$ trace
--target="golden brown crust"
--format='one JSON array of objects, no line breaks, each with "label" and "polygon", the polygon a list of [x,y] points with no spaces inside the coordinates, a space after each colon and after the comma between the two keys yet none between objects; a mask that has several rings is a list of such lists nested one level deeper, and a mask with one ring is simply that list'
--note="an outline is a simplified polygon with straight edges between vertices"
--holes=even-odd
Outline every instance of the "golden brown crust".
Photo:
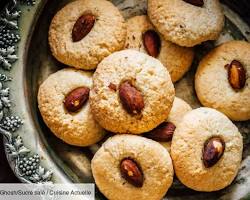
[{"label": "golden brown crust", "polygon": [[[157,57],[161,62],[168,70],[170,74],[172,81],[175,82],[182,78],[182,77],[189,69],[192,63],[194,57],[194,53],[192,48],[181,47],[171,42],[164,39],[160,33],[158,33],[160,37],[161,41],[161,46],[159,55]],[[128,19],[127,24],[127,38],[125,48],[130,49],[134,49],[144,53],[147,53],[143,44],[142,34],[149,30],[156,30],[145,15],[137,16]]]},{"label": "golden brown crust", "polygon": [[[175,172],[178,178],[183,184],[192,189],[199,191],[204,191],[208,192],[220,190],[231,184],[239,169],[242,157],[243,143],[243,138],[235,125],[223,114],[213,109],[203,107],[191,111],[186,114],[177,128],[172,140],[171,151],[171,156],[173,161]],[[225,148],[223,156],[220,159],[215,165],[209,168],[205,167],[202,161],[202,152],[204,144],[208,139],[215,136],[218,136],[224,140],[225,144]]]},{"label": "golden brown crust", "polygon": [[[167,118],[173,103],[175,93],[173,85],[169,74],[165,67],[156,59],[147,55],[134,50],[122,50],[124,51],[117,52],[104,59],[98,66],[93,77],[93,88],[90,93],[90,103],[93,114],[98,122],[106,129],[112,132],[121,133],[129,133],[140,134],[151,130],[161,123]],[[144,99],[144,103],[145,105],[140,115],[130,115],[123,107],[119,97],[119,91],[115,91],[109,88],[110,83],[115,84],[118,88],[121,82],[126,80],[133,80],[135,86],[141,93]]]},{"label": "golden brown crust", "polygon": [[[195,76],[195,87],[197,95],[201,103],[205,106],[213,108],[218,110],[228,116],[231,120],[242,121],[250,119],[250,79],[248,78],[250,75],[250,60],[249,56],[250,52],[250,43],[243,41],[232,41],[223,44],[211,51],[208,55],[204,57],[200,63]],[[246,71],[246,75],[247,79],[244,88],[240,90],[234,90],[230,85],[228,78],[228,72],[226,67],[225,69],[225,65],[230,64],[232,60],[236,60],[240,61],[243,65]]]},{"label": "golden brown crust", "polygon": [[[51,23],[49,31],[49,42],[52,53],[59,61],[70,66],[87,70],[96,68],[97,64],[105,57],[116,51],[121,50],[124,46],[126,38],[126,25],[124,20],[118,9],[110,2],[105,0],[78,0],[68,4],[55,15]],[[92,13],[97,18],[93,28],[83,39],[77,42],[72,42],[72,30],[77,19],[85,13]]]},{"label": "golden brown crust", "polygon": [[[117,200],[157,200],[162,199],[165,194],[171,185],[173,180],[173,168],[171,159],[169,153],[158,143],[152,140],[138,136],[132,135],[117,135],[108,139],[97,152],[92,160],[91,165],[92,170],[95,181],[98,187],[101,191],[108,199]],[[120,163],[124,158],[131,158],[139,164],[144,175],[144,179],[143,186],[140,188],[135,187],[127,182],[121,175],[119,167]]]},{"label": "golden brown crust", "polygon": [[59,71],[49,76],[41,85],[39,89],[38,96],[38,106],[44,121],[50,129],[56,136],[64,141],[69,144],[79,146],[86,146],[91,145],[101,140],[104,136],[105,132],[98,124],[93,118],[90,109],[88,101],[77,113],[71,113],[67,112],[64,106],[63,102],[66,95],[74,89],[83,86],[91,88],[92,86],[92,73],[68,68]]},{"label": "golden brown crust", "polygon": [[194,6],[182,0],[148,0],[148,14],[151,21],[153,23],[160,33],[162,33],[165,39],[173,42],[181,46],[185,46],[190,47],[194,46],[208,40],[213,40],[217,39],[223,27],[224,23],[224,16],[221,9],[220,5],[219,0],[204,0],[204,6],[200,7]]}]

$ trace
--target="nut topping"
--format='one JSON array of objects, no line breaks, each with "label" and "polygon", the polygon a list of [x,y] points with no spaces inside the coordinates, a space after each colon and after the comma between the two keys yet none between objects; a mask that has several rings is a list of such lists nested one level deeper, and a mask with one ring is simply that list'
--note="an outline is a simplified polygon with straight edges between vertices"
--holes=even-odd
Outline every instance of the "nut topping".
[{"label": "nut topping", "polygon": [[228,74],[228,80],[232,88],[236,90],[238,89],[242,89],[245,85],[246,81],[246,71],[242,64],[238,61],[237,60],[233,60],[230,64],[226,65],[227,66]]},{"label": "nut topping", "polygon": [[225,142],[219,137],[213,137],[209,139],[205,142],[203,149],[203,163],[206,168],[207,168],[211,167],[217,163],[222,156],[224,152],[225,148]]},{"label": "nut topping", "polygon": [[156,31],[152,30],[150,30],[146,31],[142,36],[143,42],[143,44],[146,50],[149,55],[156,58],[159,55],[161,47],[161,41],[160,37]]},{"label": "nut topping", "polygon": [[115,91],[117,91],[117,86],[115,85],[116,84],[110,83],[108,87],[112,90]]},{"label": "nut topping", "polygon": [[152,139],[156,141],[165,142],[171,141],[173,135],[176,127],[173,123],[169,122],[164,122],[150,132],[144,135],[147,137]]},{"label": "nut topping", "polygon": [[126,158],[122,160],[120,164],[120,171],[123,178],[131,184],[135,186],[136,187],[142,187],[143,185],[144,177],[142,172],[140,168],[136,162],[132,159],[130,158]]},{"label": "nut topping", "polygon": [[131,81],[124,81],[124,82],[120,84],[119,91],[119,96],[122,104],[125,110],[130,114],[140,114],[142,110],[144,107],[144,102],[143,97],[140,91],[139,91],[132,85]]},{"label": "nut topping", "polygon": [[186,2],[191,4],[195,6],[202,7],[204,5],[204,1],[202,0],[183,0]]},{"label": "nut topping", "polygon": [[67,111],[72,112],[77,112],[80,108],[84,107],[83,106],[86,102],[88,100],[89,94],[90,89],[86,87],[80,87],[73,90],[68,94],[66,96],[64,100],[64,105]]},{"label": "nut topping", "polygon": [[95,23],[96,17],[94,15],[90,14],[85,14],[81,16],[80,16],[75,23],[72,30],[72,38],[73,42],[77,42],[83,39],[92,29]]}]

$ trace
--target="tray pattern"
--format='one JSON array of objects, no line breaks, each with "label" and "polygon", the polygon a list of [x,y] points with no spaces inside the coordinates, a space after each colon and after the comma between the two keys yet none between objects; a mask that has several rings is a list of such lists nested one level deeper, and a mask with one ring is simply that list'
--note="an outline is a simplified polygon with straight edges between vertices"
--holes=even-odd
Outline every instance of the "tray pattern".
[{"label": "tray pattern", "polygon": [[[10,89],[5,84],[13,79],[4,74],[0,74],[0,134],[4,135],[5,143],[6,154],[11,163],[14,168],[14,172],[21,181],[27,183],[46,183],[51,182],[51,180],[53,173],[51,170],[47,170],[41,166],[40,162],[40,158],[38,154],[32,153],[28,148],[24,146],[23,141],[21,137],[15,133],[19,127],[23,124],[23,120],[18,116],[12,115],[11,109],[12,105],[10,97]],[[35,4],[35,0],[11,0],[0,14],[0,67],[5,70],[11,70],[13,63],[17,61],[18,57],[17,58],[16,52],[20,38],[19,32],[18,19],[20,18],[21,14],[19,7],[22,4],[26,5],[31,6]]]}]

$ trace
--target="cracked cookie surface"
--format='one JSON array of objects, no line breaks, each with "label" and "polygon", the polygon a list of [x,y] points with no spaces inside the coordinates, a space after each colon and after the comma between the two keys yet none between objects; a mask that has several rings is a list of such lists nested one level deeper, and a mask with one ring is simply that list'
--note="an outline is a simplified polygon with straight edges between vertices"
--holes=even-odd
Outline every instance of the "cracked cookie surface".
[{"label": "cracked cookie surface", "polygon": [[151,21],[155,26],[159,32],[163,35],[165,39],[177,44],[181,46],[185,46],[190,47],[194,46],[208,40],[213,40],[217,39],[223,27],[224,23],[224,16],[220,4],[219,0],[204,0],[204,5],[201,7],[195,6],[186,2],[182,0],[148,0],[148,14]]},{"label": "cracked cookie surface", "polygon": [[[133,50],[125,50],[114,53],[103,60],[98,66],[93,77],[93,88],[90,93],[90,103],[93,115],[100,124],[101,126],[110,131],[116,133],[129,133],[140,134],[151,130],[161,123],[167,118],[173,103],[175,93],[173,84],[172,84],[170,76],[167,70],[158,60],[143,53]],[[125,110],[119,97],[119,90],[121,83],[128,80],[131,81],[143,97],[144,103],[144,107],[140,114],[132,115]]]},{"label": "cracked cookie surface", "polygon": [[[231,184],[237,174],[241,163],[243,146],[243,139],[237,127],[223,114],[213,109],[203,107],[201,108],[195,109],[187,113],[183,118],[176,130],[172,140],[171,151],[171,155],[176,175],[181,182],[188,187],[197,191],[204,191],[208,192],[220,190]],[[223,139],[225,143],[225,149],[223,155],[216,164],[209,168],[205,167],[202,161],[203,148],[206,141],[212,137],[219,137]]]},{"label": "cracked cookie surface", "polygon": [[[163,65],[167,68],[170,74],[172,81],[175,82],[182,78],[182,77],[189,69],[192,63],[194,57],[194,53],[192,48],[188,48],[179,46],[171,42],[164,39],[160,33],[157,33],[160,38],[161,43],[159,55],[156,58],[160,60]],[[148,31],[151,30],[157,31],[151,23],[146,15],[142,15],[140,16],[136,16],[131,18],[127,20],[127,38],[125,48],[130,49],[134,49],[144,53],[148,53],[147,52],[144,45],[143,38],[143,34]]]},{"label": "cracked cookie surface", "polygon": [[[126,25],[124,20],[118,9],[110,2],[105,0],[78,0],[68,4],[57,13],[52,20],[49,31],[49,42],[52,53],[59,61],[67,65],[77,68],[89,70],[91,69],[95,69],[98,63],[105,57],[116,51],[121,50],[124,46],[126,38]],[[90,14],[94,15],[96,19],[93,27],[87,35],[78,42],[73,42],[72,37],[72,30],[76,21],[84,14]]]},{"label": "cracked cookie surface", "polygon": [[[205,106],[213,108],[223,113],[228,116],[231,120],[240,121],[249,120],[250,118],[250,62],[250,43],[243,41],[231,41],[225,43],[211,51],[209,54],[202,59],[198,67],[197,71],[195,75],[195,89],[198,97],[201,103]],[[228,68],[225,66],[231,63],[234,60],[239,61],[243,66],[246,72],[246,77],[245,83],[243,88],[238,90],[233,89],[229,82],[228,73]]]},{"label": "cracked cookie surface", "polygon": [[[98,187],[101,191],[108,199],[119,200],[157,200],[162,199],[165,194],[171,185],[173,180],[173,168],[170,156],[166,149],[156,142],[146,138],[134,135],[117,135],[108,139],[97,152],[92,160],[91,165],[92,170],[95,181]],[[143,173],[144,179],[143,186],[139,188],[136,187],[127,182],[121,175],[119,165],[124,158],[130,158],[136,161],[139,165]]]},{"label": "cracked cookie surface", "polygon": [[92,73],[68,68],[59,71],[50,75],[41,85],[39,89],[38,96],[38,106],[41,114],[45,123],[56,136],[61,139],[65,142],[72,145],[81,146],[88,146],[96,143],[102,139],[106,132],[100,126],[94,119],[91,113],[89,104],[88,100],[85,104],[78,112],[74,113],[70,113],[65,109],[64,104],[65,97],[68,93],[77,88],[84,86],[90,88],[92,87]]}]

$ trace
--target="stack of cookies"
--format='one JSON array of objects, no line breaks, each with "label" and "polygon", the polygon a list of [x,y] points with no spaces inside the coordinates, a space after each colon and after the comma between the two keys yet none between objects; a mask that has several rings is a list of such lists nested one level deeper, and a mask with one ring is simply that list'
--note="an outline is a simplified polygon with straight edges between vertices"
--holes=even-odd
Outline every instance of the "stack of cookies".
[{"label": "stack of cookies", "polygon": [[[250,57],[250,44],[244,41],[233,41],[225,43],[213,50],[200,61],[195,77],[195,88],[199,99],[203,107],[192,110],[190,104],[175,96],[174,83],[182,78],[190,68],[194,57],[193,47],[205,41],[217,39],[223,27],[224,18],[219,1],[215,0],[148,0],[148,15],[136,16],[125,21],[118,9],[111,2],[104,0],[77,0],[68,4],[57,13],[52,20],[49,32],[49,42],[52,53],[57,60],[69,66],[51,75],[41,84],[38,94],[38,105],[44,121],[54,134],[68,144],[82,147],[92,145],[101,141],[107,132],[113,133],[95,154],[91,166],[96,185],[108,199],[116,200],[135,199],[160,200],[167,192],[173,181],[174,172],[182,183],[193,190],[210,192],[220,190],[231,184],[238,172],[242,157],[243,144],[242,137],[238,129],[230,120],[241,121],[250,120]],[[193,21],[197,16],[199,20]]]}]

